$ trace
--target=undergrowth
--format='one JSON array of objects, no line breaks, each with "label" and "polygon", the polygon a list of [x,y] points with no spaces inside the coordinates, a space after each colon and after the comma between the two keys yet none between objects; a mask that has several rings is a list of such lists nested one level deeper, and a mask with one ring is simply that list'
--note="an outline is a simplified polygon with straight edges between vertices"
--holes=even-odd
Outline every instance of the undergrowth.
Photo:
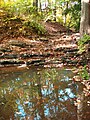
[{"label": "undergrowth", "polygon": [[79,51],[81,53],[85,51],[86,51],[86,50],[88,46],[86,45],[90,43],[90,36],[86,34],[78,41]]},{"label": "undergrowth", "polygon": [[[24,33],[24,35],[26,34],[27,36],[27,31],[24,30],[28,29],[28,34],[30,33],[29,29],[30,30],[36,33],[37,34],[45,34],[46,32],[46,31],[43,25],[41,24],[42,18],[43,17],[41,13],[40,15],[40,13],[36,11],[36,7],[32,7],[31,3],[29,1],[27,2],[23,1],[21,2],[17,1],[19,2],[13,2],[9,4],[9,2],[8,2],[4,4],[0,5],[0,25],[1,23],[0,27],[3,28],[7,27],[5,28],[8,29],[6,28],[11,28],[7,30],[12,30],[13,33],[14,28],[17,28],[18,32],[18,34]],[[12,23],[14,23],[14,27],[13,25]],[[10,26],[10,27],[7,26],[11,25]]]},{"label": "undergrowth", "polygon": [[87,65],[85,65],[79,72],[79,74],[83,80],[89,80],[90,76],[89,71],[88,73]]}]

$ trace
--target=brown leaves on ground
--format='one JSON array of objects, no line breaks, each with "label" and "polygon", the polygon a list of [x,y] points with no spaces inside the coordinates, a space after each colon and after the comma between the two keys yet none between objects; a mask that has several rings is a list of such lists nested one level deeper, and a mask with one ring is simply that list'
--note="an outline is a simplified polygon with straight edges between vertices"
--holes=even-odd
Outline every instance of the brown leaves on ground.
[{"label": "brown leaves on ground", "polygon": [[67,32],[67,28],[60,23],[56,22],[45,22],[45,27],[49,34],[53,34],[58,32],[62,33],[63,32]]},{"label": "brown leaves on ground", "polygon": [[[37,62],[41,60],[45,61],[45,66],[52,66],[53,68],[53,65],[58,67],[62,67],[64,63],[65,64],[72,64],[77,65],[75,64],[80,63],[81,65],[82,56],[78,54],[77,38],[78,39],[80,38],[80,34],[78,33],[73,33],[72,31],[68,34],[65,32],[67,31],[66,27],[56,22],[47,22],[42,24],[44,24],[48,34],[43,35],[45,36],[40,36],[35,33],[29,28],[22,28],[22,20],[11,20],[11,21],[5,24],[2,24],[0,27],[0,60],[5,59],[5,60],[14,59],[22,60],[26,62],[34,60],[34,61],[37,60]],[[0,21],[1,23],[3,22],[1,21]]]}]

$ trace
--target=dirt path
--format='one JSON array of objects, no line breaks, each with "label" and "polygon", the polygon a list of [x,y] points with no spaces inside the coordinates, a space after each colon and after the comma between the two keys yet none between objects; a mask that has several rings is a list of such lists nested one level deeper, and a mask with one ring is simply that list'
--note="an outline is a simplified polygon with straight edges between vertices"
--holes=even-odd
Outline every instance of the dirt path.
[{"label": "dirt path", "polygon": [[0,48],[0,67],[7,66],[13,66],[11,65],[18,66],[22,66],[27,65],[25,66],[36,65],[42,65],[45,67],[60,67],[64,65],[75,65],[83,64],[82,59],[80,54],[79,56],[77,44],[77,40],[79,37],[79,33],[71,33],[71,31],[70,30],[70,35],[67,35],[66,32],[66,28],[58,23],[49,23],[51,22],[47,23],[46,22],[45,26],[49,34],[45,35],[47,36],[40,37],[36,36],[32,36],[28,38],[22,37],[14,38],[4,39],[1,41]]}]

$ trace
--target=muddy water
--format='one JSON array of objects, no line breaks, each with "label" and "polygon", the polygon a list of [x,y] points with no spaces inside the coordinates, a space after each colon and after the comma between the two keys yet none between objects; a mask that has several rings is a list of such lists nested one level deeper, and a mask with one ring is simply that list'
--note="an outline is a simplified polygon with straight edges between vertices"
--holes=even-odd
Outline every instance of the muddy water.
[{"label": "muddy water", "polygon": [[[0,74],[0,120],[89,120],[89,109],[90,107],[85,107],[88,106],[84,100],[82,91],[83,87],[80,83],[75,83],[72,79],[74,75],[72,71],[68,69],[62,68],[50,68],[52,69],[46,68],[47,69],[39,68],[34,68],[36,67],[26,70],[26,69],[21,71],[19,70],[15,71],[15,69],[6,71],[7,72],[1,71]],[[78,100],[77,103],[75,102],[78,96],[82,98],[82,101]],[[78,102],[80,102],[78,106],[77,105]]]}]

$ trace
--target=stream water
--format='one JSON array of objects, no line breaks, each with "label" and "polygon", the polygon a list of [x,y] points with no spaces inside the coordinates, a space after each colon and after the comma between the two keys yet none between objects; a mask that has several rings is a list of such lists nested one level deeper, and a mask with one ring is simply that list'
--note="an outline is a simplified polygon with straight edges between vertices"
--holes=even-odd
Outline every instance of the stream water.
[{"label": "stream water", "polygon": [[33,67],[33,68],[26,70],[19,70],[15,71],[14,69],[6,72],[1,71],[0,74],[0,120],[90,120],[89,117],[90,119],[89,113],[90,107],[85,107],[85,105],[83,111],[81,107],[81,112],[83,112],[85,113],[83,119],[79,116],[81,115],[82,117],[82,114],[78,115],[80,112],[78,113],[77,107],[75,106],[75,102],[78,96],[80,96],[82,93],[83,86],[79,83],[78,84],[73,81],[72,79],[74,75],[72,71],[68,69],[62,68],[45,68],[47,69]]}]

